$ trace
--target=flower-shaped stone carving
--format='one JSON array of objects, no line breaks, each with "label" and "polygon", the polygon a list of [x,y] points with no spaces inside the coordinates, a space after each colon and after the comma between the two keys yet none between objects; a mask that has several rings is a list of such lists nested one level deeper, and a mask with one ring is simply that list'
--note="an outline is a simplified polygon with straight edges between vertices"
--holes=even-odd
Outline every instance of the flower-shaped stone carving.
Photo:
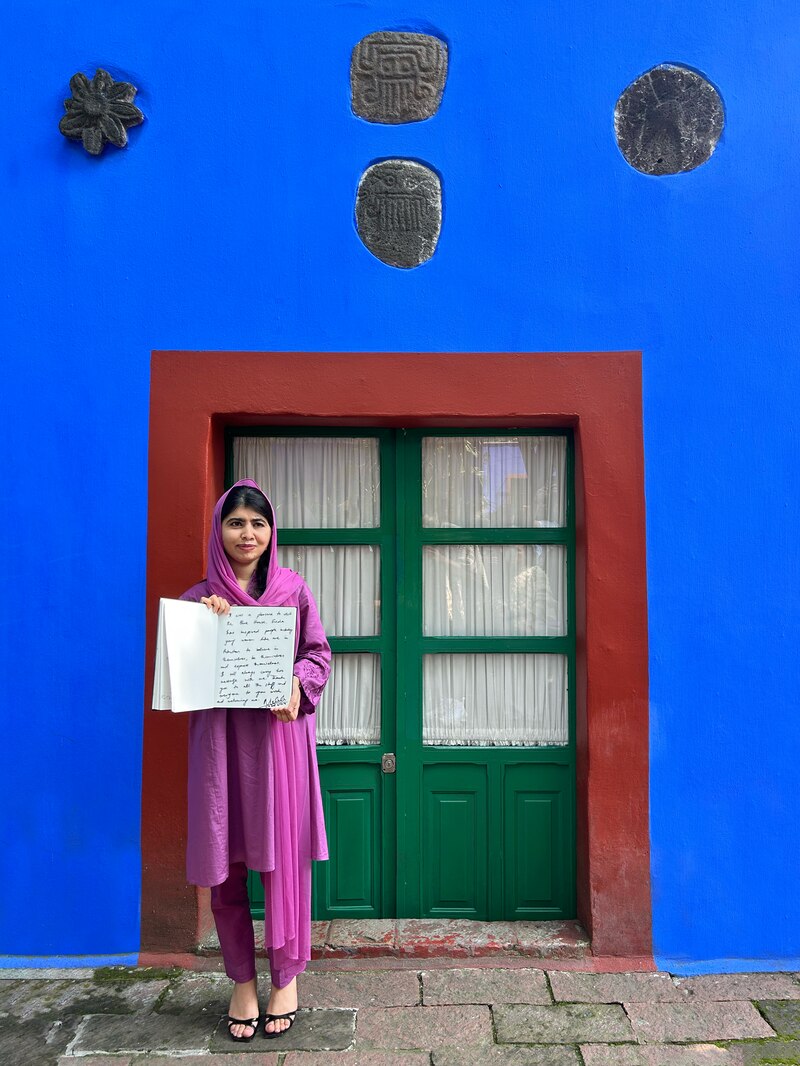
[{"label": "flower-shaped stone carving", "polygon": [[132,102],[138,90],[131,83],[117,82],[104,70],[98,69],[91,81],[81,72],[75,74],[70,81],[73,96],[64,101],[65,115],[60,121],[59,128],[63,135],[72,139],[81,140],[86,151],[93,155],[100,155],[107,141],[121,148],[127,145],[127,128],[142,123],[145,115]]}]

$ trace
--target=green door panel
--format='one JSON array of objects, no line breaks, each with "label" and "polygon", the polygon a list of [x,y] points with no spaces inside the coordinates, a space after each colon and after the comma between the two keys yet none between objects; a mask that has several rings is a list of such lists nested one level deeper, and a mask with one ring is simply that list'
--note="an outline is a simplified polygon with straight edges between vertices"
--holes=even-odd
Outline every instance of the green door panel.
[{"label": "green door panel", "polygon": [[486,767],[470,765],[425,765],[422,778],[422,874],[423,915],[431,917],[459,917],[483,920],[487,915],[488,795]]},{"label": "green door panel", "polygon": [[328,862],[316,864],[315,916],[322,919],[353,915],[368,917],[381,917],[381,809],[382,775],[379,765],[351,762],[343,765],[327,764],[319,766],[330,855]]},{"label": "green door panel", "polygon": [[505,767],[503,785],[505,917],[509,919],[544,920],[571,917],[574,913],[574,880],[570,829],[574,788],[571,767],[523,764]]}]

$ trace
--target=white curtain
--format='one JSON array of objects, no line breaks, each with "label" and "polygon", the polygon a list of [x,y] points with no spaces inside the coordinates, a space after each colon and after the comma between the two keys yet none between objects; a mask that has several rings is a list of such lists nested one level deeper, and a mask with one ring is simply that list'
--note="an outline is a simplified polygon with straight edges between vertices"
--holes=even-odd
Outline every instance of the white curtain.
[{"label": "white curtain", "polygon": [[566,633],[566,548],[562,545],[436,545],[423,548],[423,585],[424,635],[429,636],[558,636]]},{"label": "white curtain", "polygon": [[427,437],[422,442],[423,525],[427,527],[507,528],[564,526],[566,519],[566,439],[562,437],[505,436]]},{"label": "white curtain", "polygon": [[273,501],[278,528],[343,528],[376,527],[380,522],[380,479],[378,442],[377,438],[285,437],[257,437],[245,436],[234,439],[233,458],[234,480],[248,477],[256,481]]},{"label": "white curtain", "polygon": [[334,655],[333,670],[317,710],[317,739],[319,744],[328,745],[346,744],[351,745],[377,744],[380,740],[380,657],[375,654],[345,654]]},{"label": "white curtain", "polygon": [[568,737],[567,660],[565,656],[549,654],[445,654],[423,656],[423,744],[428,745],[527,745],[566,745]]},{"label": "white curtain", "polygon": [[[234,480],[249,477],[258,482],[274,503],[279,528],[376,528],[380,522],[380,476],[378,439],[374,438],[304,437],[247,437],[234,438]],[[380,630],[380,550],[372,545],[280,546],[279,563],[301,572],[314,595],[326,633],[330,636],[376,636]],[[331,677],[317,709],[317,742],[322,745],[379,743],[381,730],[380,683],[380,656],[373,654],[335,654]]]},{"label": "white curtain", "polygon": [[327,636],[370,636],[379,634],[380,616],[380,549],[372,545],[344,545],[292,546],[279,547],[279,563],[302,574],[314,595]]}]

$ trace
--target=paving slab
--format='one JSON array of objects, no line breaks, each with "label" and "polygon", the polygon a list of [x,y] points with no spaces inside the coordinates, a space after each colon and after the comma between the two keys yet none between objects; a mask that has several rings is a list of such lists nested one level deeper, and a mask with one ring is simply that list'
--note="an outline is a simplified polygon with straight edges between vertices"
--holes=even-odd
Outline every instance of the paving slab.
[{"label": "paving slab", "polygon": [[362,1008],[358,1013],[357,1048],[412,1049],[429,1049],[446,1046],[466,1046],[491,1044],[493,1040],[489,1007],[456,1005],[447,1007],[436,1006],[382,1008]]},{"label": "paving slab", "polygon": [[511,1003],[534,1004],[551,1004],[552,1000],[544,971],[531,969],[494,970],[457,968],[444,970],[423,971],[421,975],[423,990],[423,1002],[427,1005],[456,1004],[496,1004]]},{"label": "paving slab", "polygon": [[194,1016],[146,1014],[132,1015],[91,1015],[84,1018],[78,1027],[76,1036],[68,1050],[70,1054],[80,1055],[115,1052],[122,1054],[180,1052],[188,1054],[200,1054],[208,1049],[213,1029],[213,1019]]},{"label": "paving slab", "polygon": [[676,987],[687,993],[690,998],[721,1001],[748,1000],[800,1000],[800,982],[795,974],[782,972],[762,973],[706,975],[688,978],[674,978]]},{"label": "paving slab", "polygon": [[406,1051],[396,1052],[377,1050],[357,1050],[341,1052],[290,1052],[284,1059],[283,1066],[430,1066],[430,1056],[428,1052]]},{"label": "paving slab", "polygon": [[327,933],[324,951],[326,957],[346,957],[356,955],[363,957],[370,957],[392,955],[395,949],[396,924],[394,919],[366,919],[362,920],[331,920]]},{"label": "paving slab", "polygon": [[26,1022],[21,1022],[11,1016],[0,1018],[0,1062],[5,1066],[54,1066],[59,1057],[66,1054],[80,1020],[76,1017],[61,1020],[50,1016],[37,1016]]},{"label": "paving slab", "polygon": [[37,1016],[48,1016],[51,1022],[69,1016],[80,1016],[90,1014],[122,1014],[150,1010],[168,987],[167,980],[132,980],[117,982],[107,981],[37,980],[3,983],[0,987],[0,1010],[20,1021],[26,1022]]},{"label": "paving slab", "polygon": [[[72,1056],[58,1058],[58,1066],[130,1066],[132,1060],[126,1056],[99,1055],[99,1056],[90,1055],[77,1059]],[[169,1060],[171,1066],[175,1066],[174,1058]],[[181,1062],[185,1063],[188,1061],[182,1058]],[[207,1058],[204,1058],[203,1062],[207,1062]]]},{"label": "paving slab", "polygon": [[766,1037],[772,1037],[774,1032],[750,1002],[712,1002],[687,1003],[629,1003],[625,1006],[637,1039],[641,1042],[653,1043],[684,1042],[708,1042]]},{"label": "paving slab", "polygon": [[595,1003],[656,1002],[679,1002],[687,1000],[686,994],[677,989],[668,973],[636,973],[600,974],[552,971],[548,974],[555,1001]]},{"label": "paving slab", "polygon": [[514,922],[516,941],[515,949],[522,954],[540,958],[584,958],[590,950],[590,941],[582,927],[577,922]]},{"label": "paving slab", "polygon": [[707,1066],[742,1066],[738,1051],[729,1051],[712,1044],[672,1045],[580,1045],[585,1066]]},{"label": "paving slab", "polygon": [[475,1048],[452,1048],[434,1049],[432,1053],[433,1066],[474,1066],[478,1063],[482,1066],[583,1066],[575,1048],[566,1046],[551,1045],[535,1047],[518,1047],[493,1045],[485,1048],[481,1048],[477,1056]]},{"label": "paving slab", "polygon": [[769,1023],[779,1035],[800,1038],[800,1003],[793,1001],[784,1001],[768,1000],[759,1002],[759,1008]]},{"label": "paving slab", "polygon": [[632,1029],[623,1009],[620,1005],[582,1004],[561,1004],[552,1006],[518,1005],[500,1005],[493,1010],[498,1043],[553,1044],[573,1044],[595,1042],[617,1042],[634,1041]]},{"label": "paving slab", "polygon": [[413,971],[361,971],[334,973],[311,973],[307,971],[298,978],[299,1001],[304,1007],[317,1008],[355,1008],[371,1006],[385,1007],[415,1005],[420,1002],[420,984],[418,974]]},{"label": "paving slab", "polygon": [[83,980],[92,979],[95,972],[94,968],[74,967],[52,968],[35,968],[21,967],[19,968],[0,968],[0,981],[7,980]]},{"label": "paving slab", "polygon": [[211,1030],[221,1015],[227,1012],[233,985],[226,975],[204,974],[200,975],[188,975],[172,983],[158,1002],[155,1009],[162,1014],[201,1014],[206,1013],[214,1016],[214,1020],[210,1025]]},{"label": "paving slab", "polygon": [[252,1043],[240,1047],[232,1044],[225,1023],[221,1020],[211,1040],[210,1051],[223,1053],[230,1050],[232,1046],[243,1052],[256,1049],[278,1053],[295,1050],[318,1051],[339,1051],[349,1048],[353,1044],[355,1031],[355,1012],[351,1010],[314,1010],[300,1009],[294,1025],[280,1037],[270,1040],[264,1038],[262,1028]]},{"label": "paving slab", "polygon": [[[270,1052],[263,1049],[267,1046],[263,1040],[259,1043],[257,1037],[251,1044],[245,1045],[249,1050],[245,1052],[234,1051],[227,1053],[196,1055],[164,1056],[156,1055],[134,1056],[130,1061],[130,1066],[278,1066],[280,1057],[277,1051]],[[64,1066],[83,1066],[88,1061],[83,1058],[65,1060]],[[103,1065],[116,1066],[119,1059],[103,1059]]]},{"label": "paving slab", "polygon": [[738,1066],[773,1066],[773,1064],[782,1064],[782,1066],[800,1066],[800,1042],[794,1041],[765,1040],[757,1043],[736,1045],[731,1048],[731,1053],[741,1056],[736,1061]]}]

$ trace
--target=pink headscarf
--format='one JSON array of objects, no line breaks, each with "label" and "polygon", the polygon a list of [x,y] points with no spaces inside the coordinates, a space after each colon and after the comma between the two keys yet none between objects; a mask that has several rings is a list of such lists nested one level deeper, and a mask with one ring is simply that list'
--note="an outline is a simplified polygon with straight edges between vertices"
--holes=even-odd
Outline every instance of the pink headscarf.
[{"label": "pink headscarf", "polygon": [[[261,488],[252,479],[243,479],[236,482],[217,502],[213,513],[212,524],[209,540],[207,582],[212,592],[227,599],[230,603],[245,606],[282,606],[295,594],[303,582],[302,577],[291,569],[279,566],[277,561],[278,547],[278,535],[273,506]],[[264,593],[256,600],[240,587],[223,547],[221,517],[224,504],[230,492],[244,486],[257,490],[266,500],[269,512],[268,520],[272,531],[268,551],[267,579]]]}]

